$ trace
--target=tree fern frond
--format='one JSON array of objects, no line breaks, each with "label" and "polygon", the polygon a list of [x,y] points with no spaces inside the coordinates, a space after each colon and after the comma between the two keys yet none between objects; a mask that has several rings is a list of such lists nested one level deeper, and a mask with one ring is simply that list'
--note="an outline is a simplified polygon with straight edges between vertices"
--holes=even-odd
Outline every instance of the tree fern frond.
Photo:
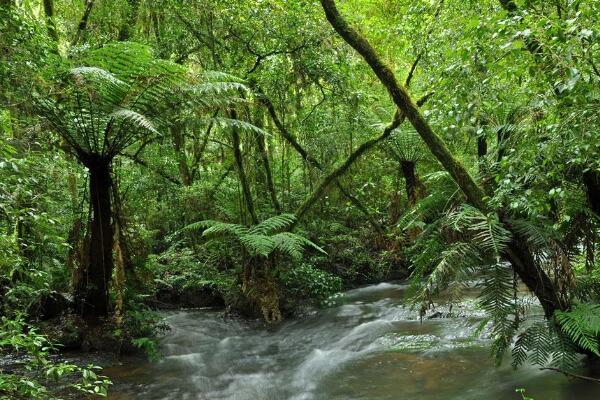
[{"label": "tree fern frond", "polygon": [[481,261],[477,251],[468,243],[459,242],[453,244],[441,254],[441,258],[429,276],[427,283],[427,288],[430,293],[436,293],[446,288],[456,277],[462,270],[475,266]]},{"label": "tree fern frond", "polygon": [[420,137],[412,127],[408,128],[405,127],[401,129],[399,128],[395,130],[388,140],[387,144],[389,149],[395,158],[399,161],[411,161],[416,162],[423,158],[427,153]]},{"label": "tree fern frond", "polygon": [[196,85],[192,85],[187,88],[193,95],[200,96],[211,96],[218,95],[229,92],[248,92],[249,90],[247,86],[241,83],[235,82],[206,82]]},{"label": "tree fern frond", "polygon": [[259,255],[264,257],[268,257],[272,253],[275,248],[275,243],[271,237],[265,235],[249,233],[239,236],[240,243],[241,242],[251,255]]},{"label": "tree fern frond", "polygon": [[228,118],[218,117],[211,119],[216,125],[224,129],[230,129],[234,128],[243,131],[253,132],[261,135],[270,136],[268,132],[250,123],[241,120]]},{"label": "tree fern frond", "polygon": [[227,235],[231,235],[238,238],[249,233],[248,228],[242,225],[210,220],[205,220],[190,224],[183,228],[184,231],[198,231],[203,230],[203,237],[215,237]]},{"label": "tree fern frond", "polygon": [[550,243],[553,239],[554,235],[553,231],[547,227],[549,225],[538,223],[530,219],[512,219],[508,222],[518,234],[526,239],[528,243],[532,248],[539,249],[547,249],[550,247]]},{"label": "tree fern frond", "polygon": [[113,83],[113,84],[117,85],[128,86],[125,82],[119,79],[114,75],[110,72],[104,69],[97,67],[83,66],[71,68],[69,71],[70,74],[77,79],[83,80],[93,78]]},{"label": "tree fern frond", "polygon": [[257,234],[268,234],[285,228],[289,226],[295,222],[296,218],[295,214],[283,214],[271,217],[254,226],[250,229],[250,233]]},{"label": "tree fern frond", "polygon": [[289,232],[280,232],[271,237],[275,244],[275,249],[278,250],[284,254],[288,254],[295,258],[300,258],[304,248],[309,247],[314,249],[323,254],[327,254],[324,249],[323,249],[308,239],[302,236]]},{"label": "tree fern frond", "polygon": [[554,315],[563,333],[578,346],[583,349],[591,352],[600,357],[600,305],[594,304],[582,303],[574,306],[570,311],[556,311]]},{"label": "tree fern frond", "polygon": [[120,108],[110,114],[110,117],[114,117],[115,119],[127,121],[131,123],[135,126],[142,129],[152,133],[159,134],[153,123],[145,116],[135,111],[127,109]]}]

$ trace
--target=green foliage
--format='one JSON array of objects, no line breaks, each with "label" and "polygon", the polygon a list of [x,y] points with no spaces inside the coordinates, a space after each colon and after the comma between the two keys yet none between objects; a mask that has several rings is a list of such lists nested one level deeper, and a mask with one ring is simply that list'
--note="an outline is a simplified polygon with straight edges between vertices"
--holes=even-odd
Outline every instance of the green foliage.
[{"label": "green foliage", "polygon": [[226,271],[219,270],[218,266],[223,267],[227,262],[228,250],[223,246],[212,244],[203,247],[201,251],[196,252],[191,249],[173,246],[159,256],[151,255],[145,266],[153,280],[147,283],[153,287],[148,291],[155,295],[163,290],[173,293],[180,298],[187,293],[196,294],[206,288],[227,300],[235,289],[234,277]]},{"label": "green foliage", "polygon": [[534,400],[534,399],[526,395],[526,390],[523,388],[518,388],[514,390],[516,391],[515,392],[520,394],[522,398],[522,400]]},{"label": "green foliage", "polygon": [[272,217],[254,226],[246,227],[242,225],[209,220],[203,221],[188,225],[185,229],[187,231],[194,231],[203,230],[202,236],[210,239],[226,237],[230,237],[237,241],[250,256],[256,256],[269,257],[272,253],[276,253],[289,256],[296,259],[301,258],[304,248],[309,247],[326,255],[325,251],[311,241],[300,235],[290,232],[275,232],[285,228],[292,224],[296,218],[291,214],[283,214],[278,216]]},{"label": "green foliage", "polygon": [[555,318],[562,331],[575,345],[600,357],[600,305],[583,303],[575,305],[569,312],[556,311]]},{"label": "green foliage", "polygon": [[148,117],[157,115],[168,106],[165,102],[179,86],[175,84],[182,81],[184,70],[177,66],[153,58],[149,47],[133,44],[116,44],[93,51],[80,61],[92,65],[70,68],[60,79],[63,93],[59,100],[54,100],[49,97],[39,97],[38,101],[40,113],[45,116],[55,130],[74,150],[78,158],[85,158],[85,155],[94,154],[112,159],[122,151],[142,138],[159,133]]},{"label": "green foliage", "polygon": [[[598,252],[600,173],[599,1],[557,2],[556,7],[541,2],[515,1],[516,11],[503,10],[502,2],[407,2],[337,1],[343,14],[362,29],[399,79],[411,74],[410,92],[416,97],[431,95],[421,109],[425,119],[486,194],[484,214],[465,204],[463,193],[406,120],[379,151],[361,158],[325,193],[301,222],[285,212],[296,209],[330,172],[390,120],[397,108],[364,62],[325,25],[321,9],[312,2],[204,1],[198,2],[54,2],[58,41],[51,36],[40,2],[14,1],[0,9],[0,302],[4,315],[33,309],[49,291],[71,292],[77,276],[77,254],[88,231],[86,177],[67,154],[93,153],[111,157],[122,203],[123,232],[130,261],[126,267],[124,327],[116,336],[137,338],[135,344],[154,353],[159,320],[139,304],[156,304],[160,292],[230,299],[239,294],[239,273],[253,257],[268,260],[285,296],[321,299],[338,288],[340,277],[346,286],[387,279],[394,259],[409,262],[417,301],[426,306],[440,294],[451,302],[462,297],[464,288],[477,281],[481,290],[480,305],[492,322],[493,351],[498,360],[517,335],[514,358],[520,365],[530,353],[532,362],[576,365],[575,347],[597,355],[596,305],[600,299]],[[531,255],[538,272],[546,274],[569,311],[556,314],[555,325],[532,321],[523,313],[516,288],[522,285],[503,257],[514,238]],[[398,161],[416,161],[428,195],[408,210]],[[240,131],[240,149],[251,193],[243,193],[233,157],[231,130]],[[248,194],[254,202],[261,224],[246,227]],[[86,3],[94,5],[83,32],[79,28]],[[366,222],[365,213],[386,233],[376,233]],[[272,101],[273,109],[265,109],[256,92]],[[283,129],[296,139],[296,145],[277,134]],[[123,25],[134,42],[120,42]],[[305,257],[307,247],[317,250],[318,257]],[[140,5],[139,14],[128,17],[134,3]],[[76,238],[75,221],[84,226]],[[297,222],[295,234],[285,230]]]},{"label": "green foliage", "polygon": [[7,399],[57,400],[71,392],[106,397],[109,386],[111,382],[108,378],[97,373],[101,368],[90,364],[84,368],[68,362],[56,362],[51,360],[50,354],[57,349],[45,336],[41,335],[32,327],[26,325],[21,316],[14,319],[2,318],[0,322],[0,355],[6,352],[17,352],[22,354],[24,358],[16,372],[10,374],[0,373],[0,399]]},{"label": "green foliage", "polygon": [[557,368],[568,371],[577,367],[580,358],[576,348],[571,340],[563,335],[552,322],[545,321],[535,323],[519,334],[512,350],[512,364],[515,369],[528,361],[535,365],[543,367],[550,365]]},{"label": "green foliage", "polygon": [[296,299],[296,301],[306,301],[308,300],[320,305],[326,305],[329,298],[342,290],[342,282],[341,278],[306,263],[283,270],[280,274],[279,278],[287,294],[286,298]]}]

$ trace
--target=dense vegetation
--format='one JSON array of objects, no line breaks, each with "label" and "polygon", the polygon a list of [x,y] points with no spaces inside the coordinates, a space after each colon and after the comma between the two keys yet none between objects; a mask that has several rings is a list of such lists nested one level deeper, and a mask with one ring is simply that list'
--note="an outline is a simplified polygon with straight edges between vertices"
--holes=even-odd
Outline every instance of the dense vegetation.
[{"label": "dense vegetation", "polygon": [[[153,310],[165,307],[218,306],[239,317],[262,318],[269,324],[301,314],[307,307],[326,306],[328,298],[345,288],[392,279],[411,279],[416,308],[423,316],[441,294],[458,302],[464,289],[477,284],[493,337],[493,355],[499,360],[510,351],[516,367],[528,361],[570,374],[582,358],[600,358],[600,262],[597,258],[600,215],[600,2],[593,0],[390,1],[386,0],[257,1],[87,0],[0,0],[0,345],[0,353],[26,353],[32,372],[0,372],[0,398],[50,398],[64,395],[65,385],[46,385],[47,377],[82,376],[70,388],[90,393],[105,393],[108,381],[86,368],[49,359],[55,345],[64,348],[127,352],[139,347],[154,355],[162,324]],[[528,318],[526,302],[517,294],[521,287],[532,293],[545,315]]]}]

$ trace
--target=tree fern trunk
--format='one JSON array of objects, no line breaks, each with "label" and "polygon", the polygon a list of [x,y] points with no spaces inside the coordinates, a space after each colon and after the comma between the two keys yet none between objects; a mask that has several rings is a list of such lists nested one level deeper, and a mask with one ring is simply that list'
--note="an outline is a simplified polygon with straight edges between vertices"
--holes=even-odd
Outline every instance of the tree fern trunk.
[{"label": "tree fern trunk", "polygon": [[416,173],[416,163],[413,161],[401,161],[401,168],[405,181],[405,185],[407,196],[408,202],[407,207],[411,208],[424,196],[425,192],[425,187]]},{"label": "tree fern trunk", "polygon": [[92,217],[90,227],[89,258],[76,291],[76,298],[78,311],[87,322],[93,325],[98,324],[101,318],[108,316],[109,308],[109,284],[113,269],[113,259],[112,255],[113,245],[113,231],[111,221],[111,186],[110,163],[104,159],[97,159],[86,163],[90,173],[89,181],[90,199],[92,211]]},{"label": "tree fern trunk", "polygon": [[[231,129],[233,151],[235,160],[242,189],[245,205],[246,208],[251,217],[253,224],[258,224],[258,219],[254,205],[250,187],[244,167],[243,158],[240,146],[241,146],[239,131],[235,127]],[[233,109],[230,113],[232,119],[237,119],[237,114]]]},{"label": "tree fern trunk", "polygon": [[589,205],[593,212],[600,218],[600,174],[596,171],[591,170],[583,173],[583,181],[585,186]]}]

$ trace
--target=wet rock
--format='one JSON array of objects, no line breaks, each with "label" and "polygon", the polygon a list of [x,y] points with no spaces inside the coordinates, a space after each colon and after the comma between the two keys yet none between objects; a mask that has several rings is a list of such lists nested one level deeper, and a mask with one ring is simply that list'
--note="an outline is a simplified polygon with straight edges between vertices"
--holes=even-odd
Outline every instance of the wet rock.
[{"label": "wet rock", "polygon": [[76,350],[81,348],[83,343],[83,329],[86,325],[81,318],[73,314],[62,314],[64,315],[47,320],[40,324],[41,332],[47,335],[50,341],[59,345],[64,350]]},{"label": "wet rock", "polygon": [[431,314],[426,317],[428,319],[445,318],[445,314],[440,311],[437,311]]},{"label": "wet rock", "polygon": [[39,302],[34,305],[29,311],[29,314],[37,316],[42,321],[58,317],[73,310],[74,306],[74,302],[68,295],[53,291],[40,298]]}]

